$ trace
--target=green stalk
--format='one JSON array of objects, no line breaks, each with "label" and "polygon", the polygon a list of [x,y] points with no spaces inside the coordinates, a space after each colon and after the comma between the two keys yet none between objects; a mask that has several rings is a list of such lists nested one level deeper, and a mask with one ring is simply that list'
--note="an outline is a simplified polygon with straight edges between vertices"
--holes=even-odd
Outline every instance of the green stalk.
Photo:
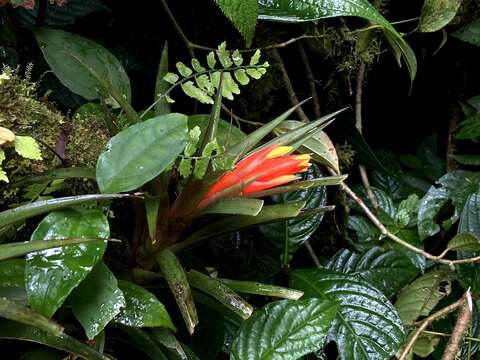
[{"label": "green stalk", "polygon": [[287,299],[296,300],[300,299],[304,295],[303,291],[267,284],[262,283],[245,281],[241,281],[226,279],[218,279],[218,281],[225,285],[229,288],[240,293],[259,295],[283,298]]},{"label": "green stalk", "polygon": [[189,333],[193,334],[195,326],[198,324],[198,317],[190,287],[186,274],[179,261],[172,251],[165,249],[158,254],[156,259],[165,278],[173,294],[181,313]]},{"label": "green stalk", "polygon": [[254,310],[252,306],[227,286],[218,280],[194,270],[192,270],[187,273],[188,282],[194,287],[203,291],[216,299],[226,307],[239,316],[244,319],[248,319],[252,314]]}]

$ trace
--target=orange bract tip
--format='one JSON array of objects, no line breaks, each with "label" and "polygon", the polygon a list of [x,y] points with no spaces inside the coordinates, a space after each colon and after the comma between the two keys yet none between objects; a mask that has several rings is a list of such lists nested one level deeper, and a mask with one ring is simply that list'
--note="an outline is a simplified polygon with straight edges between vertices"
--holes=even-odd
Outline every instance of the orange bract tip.
[{"label": "orange bract tip", "polygon": [[267,159],[271,159],[280,157],[285,155],[291,152],[293,148],[290,146],[279,146],[277,147],[276,147],[267,154],[265,158]]}]

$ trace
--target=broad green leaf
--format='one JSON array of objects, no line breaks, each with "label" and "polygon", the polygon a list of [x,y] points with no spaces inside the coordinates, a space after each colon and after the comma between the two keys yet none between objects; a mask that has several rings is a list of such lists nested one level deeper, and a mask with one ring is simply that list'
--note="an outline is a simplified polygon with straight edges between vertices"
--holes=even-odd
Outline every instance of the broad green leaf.
[{"label": "broad green leaf", "polygon": [[434,270],[422,276],[403,289],[399,294],[395,303],[395,306],[402,321],[406,325],[411,325],[421,316],[428,316],[441,299],[449,295],[451,290],[450,278],[447,272],[440,270]]},{"label": "broad green leaf", "polygon": [[[246,134],[242,132],[239,128],[232,124],[224,120],[220,119],[218,125],[216,136],[217,141],[221,146],[225,146],[237,143],[245,138]],[[203,136],[205,136],[207,126],[210,115],[206,114],[199,114],[195,115],[189,116],[188,121],[188,125],[189,129],[193,129],[196,125],[199,127],[202,133],[199,141],[202,142]]]},{"label": "broad green leaf", "polygon": [[480,114],[475,114],[462,121],[459,125],[460,129],[456,135],[455,138],[459,140],[477,140],[480,136]]},{"label": "broad green leaf", "polygon": [[156,328],[152,330],[152,337],[171,355],[174,360],[186,360],[188,359],[187,355],[182,347],[181,343],[175,337],[171,330],[164,328]]},{"label": "broad green leaf", "polygon": [[[306,140],[299,150],[304,153],[313,153],[312,156],[313,160],[330,167],[338,173],[339,173],[339,162],[335,147],[330,139],[325,132],[321,131],[310,138],[311,139]],[[305,124],[301,122],[294,120],[286,120],[273,131],[277,134],[283,134]]]},{"label": "broad green leaf", "polygon": [[[418,229],[421,239],[434,235],[440,231],[441,227],[447,229],[460,218],[460,214],[469,195],[476,191],[480,183],[480,174],[460,170],[449,172],[439,179],[435,185],[431,187],[421,201],[418,214]],[[449,204],[450,201],[454,208],[454,213],[446,219],[438,219],[443,207]]]},{"label": "broad green leaf", "polygon": [[125,305],[125,298],[118,286],[116,278],[113,274],[103,262],[99,262],[77,288],[73,290],[68,300],[71,305],[74,314],[85,330],[86,335],[89,340],[94,339],[105,327],[121,310]]},{"label": "broad green leaf", "polygon": [[476,19],[471,22],[461,29],[452,34],[454,36],[460,39],[473,45],[480,46],[480,19]]},{"label": "broad green leaf", "polygon": [[463,155],[453,155],[453,158],[459,163],[463,165],[467,165],[480,166],[480,154],[467,154]]},{"label": "broad green leaf", "polygon": [[327,341],[336,341],[341,360],[386,360],[394,356],[403,344],[405,337],[403,326],[395,308],[381,292],[365,281],[354,275],[337,273],[321,269],[301,270],[293,271],[290,275],[290,286],[305,292],[304,298],[316,298],[339,303],[339,309],[329,333]]},{"label": "broad green leaf", "polygon": [[63,333],[63,327],[53,321],[34,311],[30,308],[9,299],[0,296],[0,317],[26,324],[42,330],[53,335],[58,336]]},{"label": "broad green leaf", "polygon": [[390,298],[411,281],[419,272],[410,259],[398,251],[394,250],[384,250],[379,247],[375,247],[358,255],[347,249],[342,250],[335,254],[325,266],[326,269],[341,273],[356,275],[360,277],[381,291],[388,298]]},{"label": "broad green leaf", "polygon": [[[69,246],[61,248],[51,249],[27,255],[25,278],[28,301],[32,308],[50,318],[62,304],[71,291],[83,281],[103,255],[106,248],[106,242],[98,242]],[[52,239],[87,238],[108,238],[110,234],[108,221],[102,211],[95,209],[88,209],[76,208],[53,212],[43,219],[32,234],[31,241],[48,241]]]},{"label": "broad green leaf", "polygon": [[[480,185],[476,192],[469,195],[461,214],[458,230],[459,233],[470,233],[476,236],[477,239],[480,238]],[[459,275],[460,281],[465,288],[471,287],[472,292],[476,294],[480,293],[480,268],[477,263],[472,263],[468,264],[463,264],[459,266]],[[456,256],[460,259],[463,259],[480,256],[480,251],[458,251]]]},{"label": "broad green leaf", "polygon": [[[314,232],[319,227],[324,214],[320,213],[311,216],[307,216],[294,219],[261,226],[260,230],[270,242],[272,255],[274,249],[276,254],[280,259],[281,263],[284,267],[288,267],[291,260],[296,251],[302,246],[305,241],[309,239]],[[304,201],[305,205],[304,209],[312,209],[322,207],[326,205],[326,187],[317,187],[290,193],[277,195],[273,200],[277,203],[284,203],[300,201]],[[321,174],[316,166],[312,166],[304,178],[307,180],[319,177]]]},{"label": "broad green leaf", "polygon": [[165,327],[175,331],[176,329],[170,317],[163,304],[151,293],[142,287],[127,281],[119,280],[118,285],[124,295],[126,303],[125,307],[115,319],[116,322],[133,327]]},{"label": "broad green leaf", "polygon": [[295,22],[313,21],[327,18],[345,16],[354,16],[364,18],[372,23],[382,27],[388,40],[400,53],[408,67],[411,79],[415,78],[417,67],[416,59],[412,50],[403,38],[385,18],[366,0],[350,0],[346,1],[330,0],[258,0],[260,6],[259,11],[259,19],[286,22]]},{"label": "broad green leaf", "polygon": [[416,225],[418,209],[420,201],[416,194],[410,194],[407,199],[401,201],[394,216],[394,220],[398,227],[403,228],[408,227],[412,227]]},{"label": "broad green leaf", "polygon": [[202,212],[205,214],[228,214],[245,215],[256,216],[261,210],[263,206],[264,201],[256,199],[240,197],[238,198],[226,199],[215,203],[208,207]]},{"label": "broad green leaf", "polygon": [[415,342],[413,349],[413,352],[421,358],[425,358],[429,356],[435,349],[442,339],[438,336],[426,334],[421,334]]},{"label": "broad green leaf", "polygon": [[0,212],[0,228],[25,220],[29,218],[47,213],[53,211],[73,206],[91,202],[123,198],[130,196],[125,194],[106,194],[102,195],[96,194],[88,195],[75,196],[39,201],[29,204],[20,206],[6,211]]},{"label": "broad green leaf", "polygon": [[0,320],[0,339],[21,340],[42,344],[65,351],[78,356],[86,360],[110,360],[110,358],[98,352],[91,347],[83,343],[68,335],[64,334],[56,336],[34,327],[9,320]]},{"label": "broad green leaf", "polygon": [[190,286],[185,272],[178,259],[173,252],[168,249],[163,249],[157,256],[157,261],[162,272],[174,297],[183,318],[188,331],[190,335],[193,334],[195,326],[198,324],[198,317]]},{"label": "broad green leaf", "polygon": [[313,299],[293,301],[285,300],[270,303],[256,312],[254,316],[243,323],[233,344],[230,356],[231,360],[289,360],[297,359],[322,347],[329,329],[337,313],[338,305],[334,302],[324,299]]},{"label": "broad green leaf", "polygon": [[370,220],[362,216],[353,215],[348,218],[347,228],[352,230],[355,232],[356,238],[353,244],[355,248],[362,251],[370,248],[373,246],[377,245],[381,237],[381,232],[373,224]]},{"label": "broad green leaf", "polygon": [[21,259],[14,259],[10,260],[0,261],[0,288],[5,287],[24,288],[25,286],[24,271],[25,273],[25,260]]},{"label": "broad green leaf", "polygon": [[36,140],[29,136],[20,136],[16,135],[14,142],[15,151],[21,156],[28,159],[37,160],[42,160],[41,150]]},{"label": "broad green leaf", "polygon": [[94,70],[96,74],[107,82],[129,103],[131,98],[131,93],[130,82],[126,73],[119,61],[108,51],[97,43],[78,35],[58,30],[43,28],[36,28],[35,33],[38,42],[47,62],[61,82],[71,91],[89,100],[99,99],[107,94],[99,92],[99,90],[105,91],[104,86],[98,80],[85,66]]},{"label": "broad green leaf", "polygon": [[455,235],[453,239],[449,241],[447,247],[449,250],[462,251],[480,251],[480,239],[472,233],[460,233]]},{"label": "broad green leaf", "polygon": [[247,47],[251,45],[255,30],[258,13],[258,5],[257,0],[216,0],[217,5],[219,6],[225,15],[233,24],[237,30],[241,33],[245,40]]},{"label": "broad green leaf", "polygon": [[[159,100],[159,97],[164,96],[169,87],[168,81],[163,78],[168,74],[169,61],[168,63],[168,43],[169,42],[165,41],[158,67],[155,88],[155,94],[154,99],[159,101],[155,104],[155,116],[164,115],[170,113],[170,105],[168,101],[163,98]],[[178,78],[173,82],[175,83]]]},{"label": "broad green leaf", "polygon": [[425,0],[422,10],[418,30],[421,32],[433,32],[437,31],[441,29],[449,23],[455,16],[463,0]]},{"label": "broad green leaf", "polygon": [[183,150],[188,140],[187,118],[184,114],[173,113],[155,117],[129,127],[113,137],[109,142],[106,149],[100,156],[97,163],[97,182],[102,192],[120,192],[133,190],[138,188],[164,171],[176,158]]}]

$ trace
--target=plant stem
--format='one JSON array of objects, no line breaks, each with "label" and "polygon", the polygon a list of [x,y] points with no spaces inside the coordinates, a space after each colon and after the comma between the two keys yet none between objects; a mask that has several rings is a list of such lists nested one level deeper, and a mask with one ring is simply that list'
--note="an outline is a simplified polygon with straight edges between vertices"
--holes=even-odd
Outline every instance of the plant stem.
[{"label": "plant stem", "polygon": [[311,95],[313,101],[314,109],[314,113],[316,118],[321,118],[321,113],[318,95],[316,88],[316,84],[307,54],[306,55],[305,49],[302,43],[299,43],[299,49],[301,58],[304,65],[305,69],[306,76],[309,82]]},{"label": "plant stem", "polygon": [[442,309],[429,316],[421,321],[420,325],[410,338],[402,352],[398,360],[405,360],[412,349],[416,341],[422,332],[434,321],[444,317],[448,314],[459,308],[466,302],[464,295],[462,298]]},{"label": "plant stem", "polygon": [[175,30],[185,45],[188,51],[190,56],[193,58],[195,57],[193,44],[191,43],[176,20],[175,16],[173,14],[168,6],[166,0],[160,0],[161,3],[167,15]]}]

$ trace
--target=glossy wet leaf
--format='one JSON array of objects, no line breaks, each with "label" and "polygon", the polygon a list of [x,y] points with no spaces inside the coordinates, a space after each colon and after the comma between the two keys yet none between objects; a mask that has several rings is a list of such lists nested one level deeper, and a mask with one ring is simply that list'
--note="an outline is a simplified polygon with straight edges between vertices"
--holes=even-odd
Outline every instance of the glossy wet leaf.
[{"label": "glossy wet leaf", "polygon": [[[446,174],[439,179],[428,191],[421,201],[418,214],[418,229],[421,239],[434,235],[439,232],[441,228],[447,229],[458,220],[469,195],[476,191],[480,183],[480,174],[461,170],[456,170]],[[450,204],[454,206],[454,211],[452,215],[442,215],[441,209]]]},{"label": "glossy wet leaf", "polygon": [[407,325],[411,325],[421,316],[428,316],[441,299],[449,295],[451,290],[450,279],[447,272],[440,270],[436,270],[427,273],[414,281],[400,292],[395,303],[395,307],[403,323]]},{"label": "glossy wet leaf", "polygon": [[[62,304],[71,291],[81,283],[101,258],[106,248],[106,242],[96,242],[46,250],[27,255],[25,274],[27,295],[28,301],[31,307],[47,317],[51,317]],[[107,219],[101,210],[93,209],[74,208],[60,211],[52,212],[41,221],[31,236],[31,241],[48,241],[52,239],[85,238],[108,238],[110,234],[109,224]]]},{"label": "glossy wet leaf", "polygon": [[98,99],[108,94],[97,91],[104,90],[103,85],[92,74],[86,67],[93,69],[98,76],[105,80],[120,94],[129,102],[131,98],[131,91],[129,78],[119,61],[107,50],[98,44],[91,40],[78,35],[58,30],[43,28],[39,28],[35,30],[35,35],[46,60],[59,80],[71,91],[89,100]]},{"label": "glossy wet leaf", "polygon": [[86,360],[110,360],[107,356],[101,354],[91,347],[83,343],[68,335],[64,334],[56,336],[34,327],[9,320],[0,320],[0,339],[22,340],[42,344],[65,351],[78,356]]},{"label": "glossy wet leaf", "polygon": [[125,307],[115,319],[116,322],[133,327],[166,327],[175,331],[176,330],[167,311],[162,303],[151,293],[142,287],[127,281],[119,280],[118,285],[124,295],[126,303]]},{"label": "glossy wet leaf", "polygon": [[294,301],[288,300],[273,302],[260,309],[248,320],[242,324],[232,347],[230,355],[230,360],[278,360],[297,359],[322,347],[329,329],[337,313],[338,305],[328,300],[311,298],[311,299]]},{"label": "glossy wet leaf", "polygon": [[176,158],[183,150],[188,140],[187,116],[176,113],[169,114],[155,117],[129,127],[112,138],[107,145],[106,149],[100,156],[97,163],[97,182],[102,192],[123,192],[136,189],[163,172]]},{"label": "glossy wet leaf", "polygon": [[370,220],[362,216],[353,215],[348,218],[347,228],[353,230],[356,238],[352,240],[355,248],[361,251],[369,249],[379,244],[379,241],[382,235],[380,231],[372,224]]},{"label": "glossy wet leaf", "polygon": [[257,0],[216,0],[217,5],[220,7],[225,15],[233,24],[242,35],[244,37],[247,47],[250,47],[254,34],[257,20],[258,10],[258,5]]},{"label": "glossy wet leaf", "polygon": [[259,0],[260,10],[259,9],[260,19],[285,22],[295,22],[313,21],[327,18],[345,16],[352,16],[364,18],[374,24],[380,25],[383,29],[388,40],[399,52],[407,65],[412,81],[415,77],[417,68],[416,58],[412,50],[399,33],[395,29],[378,11],[372,4],[366,0],[350,0],[346,1],[330,0]]},{"label": "glossy wet leaf", "polygon": [[85,331],[87,337],[90,341],[97,336],[114,317],[120,313],[121,309],[125,307],[125,299],[123,293],[118,286],[117,280],[113,274],[103,262],[99,262],[81,284],[77,288],[73,290],[68,300],[72,307],[73,312],[75,316],[82,325]]},{"label": "glossy wet leaf", "polygon": [[290,275],[290,286],[305,291],[304,298],[316,298],[339,303],[339,309],[329,333],[327,341],[336,341],[341,359],[346,360],[354,359],[359,360],[386,360],[391,358],[403,344],[405,337],[403,326],[396,310],[384,295],[370,284],[354,275],[338,273],[322,269],[302,270],[293,271]]},{"label": "glossy wet leaf", "polygon": [[0,212],[0,228],[25,220],[29,218],[65,208],[86,203],[105,200],[117,199],[129,196],[125,194],[106,194],[102,195],[98,194],[93,194],[91,195],[85,195],[66,197],[47,200],[38,201]]},{"label": "glossy wet leaf", "polygon": [[175,336],[170,329],[162,328],[155,328],[152,332],[152,336],[171,356],[175,360],[186,360],[188,359],[187,355],[182,347],[181,343],[177,340]]},{"label": "glossy wet leaf", "polygon": [[472,233],[462,233],[455,235],[453,239],[448,242],[447,248],[451,250],[462,251],[480,251],[480,239]]},{"label": "glossy wet leaf", "polygon": [[375,247],[362,253],[358,254],[346,249],[340,251],[332,257],[325,267],[326,269],[341,273],[356,275],[360,277],[381,291],[387,298],[391,298],[398,291],[404,286],[408,284],[419,272],[411,260],[400,252],[395,250],[385,250],[379,247]]},{"label": "glossy wet leaf", "polygon": [[[271,245],[271,249],[275,251],[283,266],[287,267],[296,251],[302,246],[305,241],[309,239],[314,232],[319,227],[324,214],[320,213],[311,216],[307,216],[285,221],[277,222],[261,226],[260,230],[269,241]],[[305,205],[304,209],[312,209],[322,207],[326,205],[326,187],[318,187],[305,190],[277,195],[273,200],[278,203],[286,203],[291,202],[304,201]],[[317,178],[322,175],[316,166],[312,166],[308,173],[304,178],[306,180]]]},{"label": "glossy wet leaf", "polygon": [[423,6],[421,16],[419,22],[419,26],[418,30],[421,32],[433,32],[437,31],[441,29],[449,23],[455,16],[462,2],[461,0],[426,0]]}]

